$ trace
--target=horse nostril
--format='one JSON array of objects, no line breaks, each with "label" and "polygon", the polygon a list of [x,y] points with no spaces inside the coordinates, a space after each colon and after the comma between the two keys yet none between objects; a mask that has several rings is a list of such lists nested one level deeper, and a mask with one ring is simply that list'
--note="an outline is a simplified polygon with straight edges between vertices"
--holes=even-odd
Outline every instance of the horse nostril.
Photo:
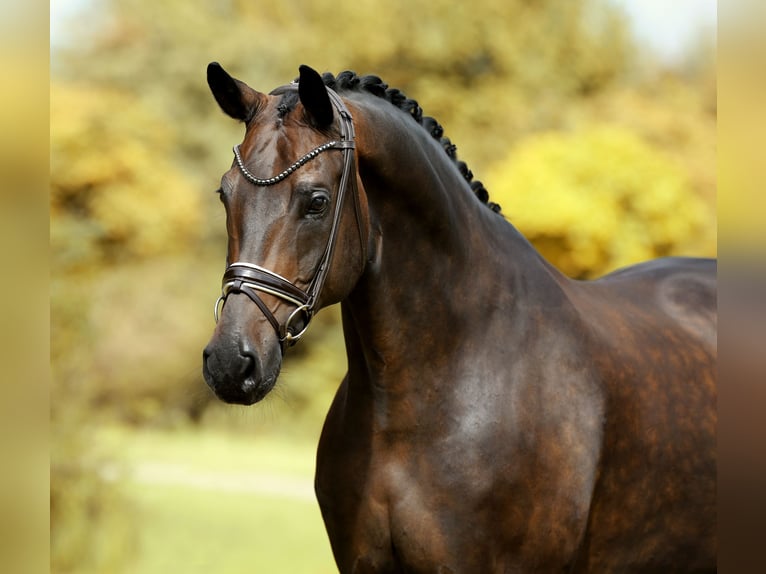
[{"label": "horse nostril", "polygon": [[240,370],[240,374],[243,379],[253,378],[256,370],[257,358],[254,352],[248,349],[242,349],[240,353],[242,360]]},{"label": "horse nostril", "polygon": [[217,349],[208,345],[203,351],[203,374],[210,385],[218,385],[229,381],[234,382],[257,378],[259,361],[256,353],[248,348],[232,349],[227,353],[227,349]]},{"label": "horse nostril", "polygon": [[212,352],[209,347],[205,347],[203,351],[203,362],[202,360],[203,368],[203,372],[207,375],[210,371],[210,367],[209,362]]}]

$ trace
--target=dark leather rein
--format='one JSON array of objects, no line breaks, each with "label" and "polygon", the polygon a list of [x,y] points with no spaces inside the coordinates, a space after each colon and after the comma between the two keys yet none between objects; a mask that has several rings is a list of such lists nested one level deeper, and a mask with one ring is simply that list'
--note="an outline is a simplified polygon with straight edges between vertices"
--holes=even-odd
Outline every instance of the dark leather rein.
[{"label": "dark leather rein", "polygon": [[[269,179],[259,179],[246,169],[240,154],[239,145],[234,147],[235,161],[242,175],[252,184],[258,186],[270,186],[282,181],[295,171],[323,152],[334,149],[342,150],[344,162],[335,203],[332,224],[325,249],[316,267],[313,278],[305,291],[278,274],[262,267],[248,262],[234,262],[228,266],[223,276],[222,293],[215,305],[215,318],[217,323],[220,309],[230,294],[242,293],[253,301],[273,327],[281,343],[282,352],[294,344],[304,335],[315,312],[318,299],[326,280],[336,243],[345,195],[349,187],[353,187],[352,192],[360,238],[364,255],[364,245],[361,228],[362,224],[354,165],[355,134],[352,117],[340,97],[332,90],[327,88],[330,99],[339,115],[341,139],[326,143],[309,152],[279,174]],[[281,324],[257,293],[265,293],[279,298],[295,307],[285,322]],[[298,84],[290,84],[271,92],[277,94],[296,89]]]}]

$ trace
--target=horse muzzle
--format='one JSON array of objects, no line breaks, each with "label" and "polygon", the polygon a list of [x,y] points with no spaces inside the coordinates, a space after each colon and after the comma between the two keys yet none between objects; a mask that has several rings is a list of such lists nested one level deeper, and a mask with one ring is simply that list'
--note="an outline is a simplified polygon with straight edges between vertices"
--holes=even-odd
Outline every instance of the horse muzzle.
[{"label": "horse muzzle", "polygon": [[[248,345],[231,340],[224,340],[217,333],[203,351],[203,375],[207,384],[222,401],[234,404],[251,405],[263,399],[273,388],[276,382],[281,360],[275,360],[276,365],[272,366]],[[277,352],[280,359],[282,354]]]}]

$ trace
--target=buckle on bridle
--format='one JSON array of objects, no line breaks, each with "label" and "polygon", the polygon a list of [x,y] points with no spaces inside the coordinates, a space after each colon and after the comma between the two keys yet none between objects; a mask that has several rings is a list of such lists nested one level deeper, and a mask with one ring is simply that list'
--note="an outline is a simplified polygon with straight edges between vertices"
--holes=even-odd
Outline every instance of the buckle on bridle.
[{"label": "buckle on bridle", "polygon": [[223,293],[218,297],[215,303],[214,310],[214,316],[216,325],[219,321],[219,312],[221,305],[225,302],[227,294]]},{"label": "buckle on bridle", "polygon": [[[307,304],[304,304],[293,310],[281,327],[280,340],[287,347],[292,346],[298,342],[307,331],[313,314],[311,307]],[[304,314],[305,322],[300,331],[294,334],[291,330],[293,320],[300,314]]]}]

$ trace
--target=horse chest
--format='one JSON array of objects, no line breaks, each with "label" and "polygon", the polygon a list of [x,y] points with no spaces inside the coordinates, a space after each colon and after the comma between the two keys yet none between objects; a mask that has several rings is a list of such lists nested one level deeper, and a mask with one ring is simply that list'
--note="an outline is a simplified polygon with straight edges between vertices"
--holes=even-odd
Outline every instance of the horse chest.
[{"label": "horse chest", "polygon": [[[336,484],[320,494],[320,501],[341,572],[460,572],[481,571],[480,563],[469,556],[469,552],[486,551],[487,545],[476,540],[477,528],[485,532],[486,524],[479,525],[480,518],[466,520],[468,500],[473,498],[472,494],[453,485],[448,484],[425,465],[413,464],[414,458],[401,458],[401,452],[374,456],[368,469],[359,476],[355,488],[342,491]],[[321,490],[324,483],[321,479],[317,481]]]},{"label": "horse chest", "polygon": [[318,476],[320,499],[332,543],[343,572],[478,572],[511,571],[528,560],[538,561],[542,555],[545,565],[560,565],[568,560],[568,554],[579,539],[583,516],[580,505],[587,505],[587,500],[573,491],[567,492],[559,480],[537,485],[520,477],[534,473],[532,466],[516,461],[517,469],[491,461],[491,453],[467,449],[460,444],[451,444],[448,436],[424,442],[422,449],[407,445],[387,445],[367,452],[367,465],[358,467],[359,453],[340,447],[334,452],[346,452],[346,462],[336,459],[333,467],[346,469],[345,483],[339,473],[332,479],[326,474]]}]

